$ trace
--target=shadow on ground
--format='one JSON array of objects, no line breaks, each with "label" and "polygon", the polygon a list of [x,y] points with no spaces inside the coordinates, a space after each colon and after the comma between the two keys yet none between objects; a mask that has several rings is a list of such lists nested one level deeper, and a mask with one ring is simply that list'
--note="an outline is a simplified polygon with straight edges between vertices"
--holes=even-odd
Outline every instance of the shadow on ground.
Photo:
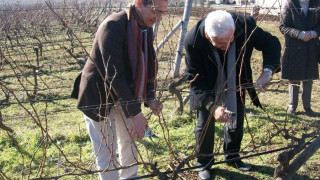
[{"label": "shadow on ground", "polygon": [[[226,169],[224,169],[221,167],[213,167],[212,171],[214,175],[214,178],[212,179],[217,179],[236,180],[252,180],[269,179],[273,179],[274,168],[272,167],[265,166],[253,165],[252,171],[244,172],[234,169],[230,170]],[[296,174],[291,178],[294,180],[312,180],[310,177],[297,174]],[[256,175],[259,173],[261,175]]]}]

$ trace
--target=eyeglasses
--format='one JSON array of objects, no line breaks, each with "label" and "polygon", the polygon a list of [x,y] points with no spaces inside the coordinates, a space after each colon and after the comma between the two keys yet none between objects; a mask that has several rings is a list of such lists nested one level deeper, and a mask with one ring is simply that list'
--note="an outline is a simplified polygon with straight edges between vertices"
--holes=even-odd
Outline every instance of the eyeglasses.
[{"label": "eyeglasses", "polygon": [[157,16],[161,16],[160,15],[162,16],[165,12],[166,14],[166,11],[163,11],[156,8],[159,6],[151,6],[152,9],[155,15],[156,14]]}]

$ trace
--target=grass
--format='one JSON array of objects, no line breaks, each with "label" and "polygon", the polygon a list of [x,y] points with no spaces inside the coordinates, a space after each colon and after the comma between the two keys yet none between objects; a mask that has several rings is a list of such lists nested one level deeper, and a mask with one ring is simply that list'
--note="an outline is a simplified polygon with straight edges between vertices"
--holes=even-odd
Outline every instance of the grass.
[{"label": "grass", "polygon": [[[14,104],[15,100],[11,94],[9,104],[1,106],[1,112],[5,125],[13,129],[14,133],[10,134],[2,130],[0,132],[0,179],[6,179],[5,176],[12,179],[27,179],[41,176],[46,177],[73,172],[74,166],[89,169],[94,169],[94,164],[90,141],[81,112],[75,108],[77,100],[71,99],[63,99],[44,102]],[[287,82],[281,79],[279,73],[274,76],[272,85],[266,93],[258,93],[265,110],[261,110],[251,105],[247,98],[247,108],[245,132],[241,150],[248,152],[242,155],[248,155],[284,147],[291,145],[291,141],[284,138],[279,134],[274,135],[277,131],[277,127],[288,129],[291,135],[299,137],[303,134],[313,132],[319,129],[320,121],[318,117],[309,117],[304,114],[300,102],[297,115],[286,115],[286,108],[288,101],[288,91]],[[163,118],[152,116],[149,125],[159,139],[150,139],[146,138],[137,142],[138,147],[144,161],[153,163],[157,162],[157,166],[163,172],[171,168],[193,153],[195,143],[193,130],[196,123],[196,117],[194,112],[189,112],[187,104],[184,108],[184,114],[178,115],[174,110],[180,105],[175,96],[170,95],[167,91],[163,91],[162,97],[164,101]],[[78,65],[67,63],[69,59],[64,57],[65,53],[61,49],[47,52],[42,62],[44,66],[40,84],[45,90],[39,92],[37,99],[68,97],[71,92],[74,80],[80,71]],[[248,172],[242,172],[223,164],[213,166],[215,179],[272,179],[274,168],[278,166],[277,158],[280,152],[276,152],[243,160],[253,165],[255,170]],[[160,53],[157,57],[160,61],[159,74],[159,87],[166,87],[174,79],[170,79],[173,69],[173,63],[179,30]],[[33,85],[26,80],[32,81],[33,75],[23,76],[21,85],[15,77],[7,78],[1,78],[13,74],[12,69],[7,64],[3,63],[1,68],[7,69],[0,72],[0,82],[14,90],[19,100],[29,101],[24,91],[16,91],[22,89],[22,85],[32,89]],[[320,168],[320,153],[318,150],[299,170],[293,179],[315,179],[319,177]],[[222,152],[223,130],[223,124],[216,123],[215,153]],[[158,38],[164,37],[167,33],[178,21],[180,17],[172,17],[160,27]],[[283,44],[283,38],[278,29],[276,22],[262,22],[260,26],[277,36]],[[261,71],[261,54],[255,51],[252,57],[252,63],[255,80]],[[319,81],[314,81],[312,106],[315,111],[320,111],[319,94]],[[197,170],[181,172],[180,179],[197,179]],[[150,167],[139,166],[139,175],[149,174]],[[194,25],[199,18],[191,16],[188,29]],[[82,175],[82,179],[97,179],[92,175]],[[78,176],[67,176],[60,179],[81,179]],[[218,162],[223,160],[223,156],[217,155],[215,160]],[[4,89],[0,93],[0,100],[4,99]],[[196,166],[195,160],[191,160],[189,166]],[[184,68],[183,62],[179,71],[183,72]],[[11,57],[20,63],[19,57]],[[149,109],[143,109],[145,114],[149,113]],[[183,84],[184,92],[189,91]],[[76,170],[77,174],[85,171]],[[53,64],[51,71],[48,69]],[[83,53],[81,49],[76,50]],[[50,86],[50,90],[45,88]]]}]

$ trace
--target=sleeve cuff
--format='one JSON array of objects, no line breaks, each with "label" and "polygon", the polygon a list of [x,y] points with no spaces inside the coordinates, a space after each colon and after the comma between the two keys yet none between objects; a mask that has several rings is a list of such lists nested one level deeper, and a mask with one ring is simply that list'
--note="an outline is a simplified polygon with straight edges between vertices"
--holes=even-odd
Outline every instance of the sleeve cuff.
[{"label": "sleeve cuff", "polygon": [[135,103],[128,104],[130,103],[128,103],[120,105],[122,106],[122,109],[126,117],[126,118],[130,118],[135,116],[139,114],[141,111],[142,113],[141,107],[141,103],[137,103],[139,102]]},{"label": "sleeve cuff", "polygon": [[271,71],[272,72],[276,71],[275,67],[272,65],[266,65],[264,66],[263,67],[263,72],[267,71]]},{"label": "sleeve cuff", "polygon": [[304,39],[305,35],[306,37],[306,32],[305,31],[301,31],[298,36],[298,37],[300,40]]},{"label": "sleeve cuff", "polygon": [[316,31],[311,31],[310,34],[311,32],[311,37],[314,38],[316,38],[318,35]]},{"label": "sleeve cuff", "polygon": [[207,110],[211,112],[215,110],[217,107],[215,104],[214,100],[210,98],[206,98],[203,103],[203,105]]},{"label": "sleeve cuff", "polygon": [[269,73],[273,74],[273,71],[269,68],[265,68],[264,67],[263,72],[271,72]]},{"label": "sleeve cuff", "polygon": [[137,117],[137,116],[142,114],[142,112],[141,112],[136,115],[131,118]]}]

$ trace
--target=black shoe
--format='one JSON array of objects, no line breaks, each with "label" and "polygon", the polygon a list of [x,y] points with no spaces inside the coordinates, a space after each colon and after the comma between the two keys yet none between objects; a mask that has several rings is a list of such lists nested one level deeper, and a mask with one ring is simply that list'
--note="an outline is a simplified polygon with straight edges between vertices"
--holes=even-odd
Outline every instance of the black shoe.
[{"label": "black shoe", "polygon": [[245,163],[240,160],[241,161],[232,162],[228,162],[227,165],[231,166],[238,169],[242,171],[248,171],[253,167],[250,165]]},{"label": "black shoe", "polygon": [[199,180],[210,180],[214,177],[212,177],[212,173],[210,168],[205,168],[207,169],[201,169],[199,172]]},{"label": "black shoe", "polygon": [[316,115],[316,113],[310,108],[305,108],[305,111],[307,115],[311,117],[315,117]]}]

